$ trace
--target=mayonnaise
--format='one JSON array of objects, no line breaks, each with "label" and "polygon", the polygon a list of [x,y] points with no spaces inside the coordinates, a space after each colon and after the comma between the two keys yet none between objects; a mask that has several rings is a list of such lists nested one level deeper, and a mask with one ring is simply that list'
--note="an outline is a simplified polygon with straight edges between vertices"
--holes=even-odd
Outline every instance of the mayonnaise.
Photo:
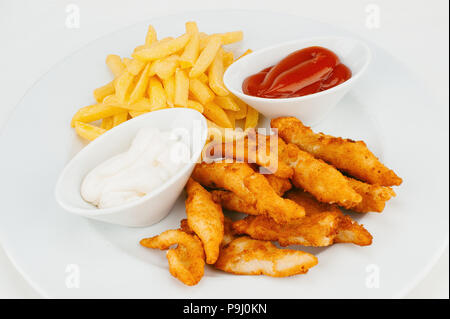
[{"label": "mayonnaise", "polygon": [[135,137],[128,151],[117,155],[102,163],[89,172],[84,179],[81,186],[81,197],[99,208],[105,208],[123,205],[128,202],[136,200],[150,193],[163,184],[171,177],[177,173],[190,159],[189,145],[181,138],[169,132],[162,132],[155,128],[142,128]]}]

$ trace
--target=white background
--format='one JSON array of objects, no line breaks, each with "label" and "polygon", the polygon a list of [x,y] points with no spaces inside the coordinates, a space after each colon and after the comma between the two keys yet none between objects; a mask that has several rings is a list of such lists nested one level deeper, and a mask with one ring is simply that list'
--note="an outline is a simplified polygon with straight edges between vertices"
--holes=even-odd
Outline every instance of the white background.
[{"label": "white background", "polygon": [[[331,0],[327,1],[279,0],[228,0],[224,1],[210,0],[188,0],[181,1],[159,0],[128,0],[124,1],[108,0],[52,0],[0,0],[0,98],[0,129],[7,120],[9,114],[30,86],[55,64],[73,51],[102,36],[129,25],[155,17],[187,11],[238,8],[288,13],[310,18],[352,31],[379,45],[408,66],[417,75],[422,78],[425,87],[443,107],[448,119],[449,89],[449,44],[448,40],[449,32],[449,2],[445,0],[424,1],[420,0],[391,1],[387,0]],[[409,293],[408,298],[449,298],[449,256],[447,248],[441,259],[419,285]],[[39,297],[28,285],[9,261],[0,244],[0,298],[34,298]],[[67,28],[65,22],[67,16],[66,9],[68,4],[76,4],[80,10],[80,28]],[[378,28],[368,28],[366,23],[368,6],[372,4],[377,5],[380,10],[380,23]],[[443,156],[448,156],[448,144],[443,149]],[[423,213],[431,215],[434,211],[430,202],[430,211]],[[443,134],[448,134],[448,121],[447,127],[442,130]],[[48,123],[36,123],[36,125],[48,125]]]}]

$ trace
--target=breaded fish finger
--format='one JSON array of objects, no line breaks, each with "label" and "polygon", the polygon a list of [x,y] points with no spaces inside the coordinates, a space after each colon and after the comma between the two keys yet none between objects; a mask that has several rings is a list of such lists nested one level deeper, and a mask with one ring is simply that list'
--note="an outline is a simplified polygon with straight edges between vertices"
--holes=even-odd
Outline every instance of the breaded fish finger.
[{"label": "breaded fish finger", "polygon": [[246,178],[244,182],[248,189],[254,194],[257,199],[255,204],[258,212],[263,215],[269,216],[279,223],[285,223],[302,218],[305,214],[304,208],[291,200],[280,197],[272,188],[266,178],[260,174],[256,173],[251,176]]},{"label": "breaded fish finger", "polygon": [[281,246],[298,245],[320,247],[330,246],[335,243],[353,243],[360,246],[370,245],[372,242],[372,236],[364,227],[341,212],[319,212],[290,223],[283,224],[279,224],[269,217],[263,216],[249,216],[233,223],[233,228],[236,234],[247,234],[253,239],[273,241],[277,241]]},{"label": "breaded fish finger", "polygon": [[227,246],[222,249],[218,260],[215,265],[216,268],[230,273],[241,275],[264,275],[276,277],[283,277],[306,273],[311,267],[315,266],[318,262],[317,258],[311,254],[304,252],[295,250],[278,248],[270,242],[261,241],[252,239],[246,236],[242,236],[234,240]]},{"label": "breaded fish finger", "polygon": [[279,196],[283,196],[286,192],[292,189],[292,185],[289,179],[287,178],[283,178],[276,176],[272,174],[265,174],[264,176],[268,181],[270,185]]},{"label": "breaded fish finger", "polygon": [[271,126],[278,129],[278,133],[285,141],[295,144],[303,150],[331,164],[337,168],[357,178],[370,184],[375,184],[385,186],[401,185],[402,179],[395,174],[395,172],[383,165],[379,160],[367,147],[363,141],[355,141],[313,132],[309,127],[303,125],[301,121],[293,117],[282,117],[271,120]]},{"label": "breaded fish finger", "polygon": [[381,212],[384,210],[386,202],[396,195],[394,191],[391,187],[381,186],[368,184],[351,178],[347,178],[351,186],[356,192],[362,196],[362,201],[356,205],[351,207],[351,210],[362,213],[373,212]]},{"label": "breaded fish finger", "polygon": [[283,162],[278,160],[277,143],[279,139],[269,136],[265,136],[260,134],[256,134],[251,131],[248,135],[241,139],[224,143],[217,143],[212,145],[206,153],[213,158],[222,158],[233,159],[239,162],[254,163],[264,168],[269,172],[274,175],[281,178],[290,178],[293,174],[293,169]]},{"label": "breaded fish finger", "polygon": [[[255,172],[245,163],[219,163],[215,162],[209,164],[203,163],[198,165],[194,171],[193,178],[206,186],[215,188],[219,187],[224,188],[232,192],[239,197],[246,203],[254,207],[255,213],[270,216],[278,222],[283,223],[303,217],[305,213],[303,207],[290,200],[282,198],[277,194],[263,175]],[[205,175],[207,171],[210,175]],[[247,200],[249,197],[252,201]],[[244,192],[244,196],[240,195]],[[249,174],[251,170],[252,174]]]},{"label": "breaded fish finger", "polygon": [[[233,221],[229,218],[225,216],[224,217],[224,234],[220,247],[222,247],[228,244],[234,239],[236,238],[235,233],[232,227]],[[180,229],[185,232],[189,234],[195,234],[193,230],[189,227],[187,219],[182,219],[180,222]]]},{"label": "breaded fish finger", "polygon": [[186,213],[189,226],[200,239],[202,241],[206,257],[206,264],[214,264],[219,255],[219,250],[224,234],[224,218],[221,206],[214,202],[211,194],[198,183],[191,178],[190,178],[186,187],[187,192],[186,207]]},{"label": "breaded fish finger", "polygon": [[151,238],[145,238],[140,241],[141,245],[148,248],[154,248],[164,250],[168,249],[172,245],[178,244],[177,248],[173,249],[169,249],[166,256],[168,260],[170,273],[175,277],[185,284],[190,286],[195,285],[200,281],[204,273],[204,258],[205,258],[202,244],[198,237],[186,233],[180,230],[167,230],[159,235]]},{"label": "breaded fish finger", "polygon": [[340,214],[333,212],[324,212],[307,216],[298,221],[285,224],[278,224],[272,219],[265,216],[249,216],[244,219],[237,221],[233,224],[233,228],[237,234],[246,234],[254,239],[272,241],[278,241],[281,246],[298,245],[319,247],[332,245],[336,236],[338,230]]},{"label": "breaded fish finger", "polygon": [[247,188],[244,184],[244,179],[254,173],[254,170],[246,163],[227,163],[223,162],[204,163],[197,164],[193,172],[192,178],[204,186],[211,188],[222,188],[231,191],[249,203],[253,203],[257,200],[252,193]]},{"label": "breaded fish finger", "polygon": [[332,204],[336,203],[346,208],[350,208],[361,202],[362,198],[350,185],[346,178],[335,168],[321,160],[315,158],[310,154],[301,150],[295,144],[288,144],[282,147],[282,151],[280,155],[282,160],[294,167],[294,174],[292,178],[294,185],[307,191],[316,197],[319,201]]}]

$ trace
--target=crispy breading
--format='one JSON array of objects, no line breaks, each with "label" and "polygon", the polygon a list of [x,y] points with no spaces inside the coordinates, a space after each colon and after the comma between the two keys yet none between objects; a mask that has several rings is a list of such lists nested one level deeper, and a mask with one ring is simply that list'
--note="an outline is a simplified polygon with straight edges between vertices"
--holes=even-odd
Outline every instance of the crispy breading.
[{"label": "crispy breading", "polygon": [[256,200],[255,196],[248,190],[244,183],[245,178],[255,173],[253,169],[246,163],[226,163],[222,161],[220,162],[206,163],[204,162],[197,164],[191,177],[205,187],[214,188],[222,188],[231,191],[248,202],[253,204]]},{"label": "crispy breading", "polygon": [[200,240],[197,236],[188,234],[180,230],[167,230],[159,235],[151,238],[141,239],[140,244],[145,247],[150,248],[165,250],[171,246],[177,244],[178,246],[173,249],[169,249],[166,256],[168,260],[170,273],[175,277],[185,284],[190,286],[195,285],[200,281],[204,273],[205,258],[202,244]]},{"label": "crispy breading", "polygon": [[308,216],[319,213],[328,212],[342,212],[336,204],[332,204],[324,203],[317,201],[317,199],[309,193],[303,190],[299,189],[293,189],[286,194],[286,198],[290,199],[297,203],[306,209],[304,210]]},{"label": "crispy breading", "polygon": [[272,174],[267,174],[263,176],[268,180],[268,181],[270,185],[279,196],[283,196],[286,192],[292,189],[292,185],[289,179],[287,178],[283,178],[276,176]]},{"label": "crispy breading", "polygon": [[332,166],[319,159],[315,158],[310,154],[301,150],[294,144],[286,144],[280,140],[279,144],[280,154],[280,159],[294,167],[294,174],[292,180],[294,185],[307,191],[316,197],[319,201],[332,204],[336,203],[346,208],[349,208],[361,202],[362,198],[350,185],[344,175]]},{"label": "crispy breading", "polygon": [[254,130],[248,132],[248,135],[241,139],[225,143],[218,143],[211,145],[206,153],[212,158],[220,158],[233,159],[239,162],[254,163],[264,168],[269,172],[280,178],[290,178],[293,174],[293,169],[282,161],[279,161],[278,156],[278,138],[274,135],[267,136],[260,134],[256,134]]},{"label": "crispy breading", "polygon": [[[280,223],[285,223],[303,217],[305,213],[303,207],[290,200],[282,198],[277,194],[263,175],[255,172],[245,163],[219,163],[215,162],[209,164],[203,163],[198,165],[194,171],[193,177],[202,184],[209,187],[216,187],[224,188],[232,192],[254,208],[257,214],[270,216]],[[249,197],[251,201],[247,200]]]},{"label": "crispy breading", "polygon": [[257,199],[255,204],[258,212],[262,215],[270,216],[279,223],[286,223],[303,217],[305,214],[304,208],[292,201],[281,197],[273,190],[266,178],[260,174],[256,173],[251,176],[247,177],[244,182],[248,189],[254,194]]},{"label": "crispy breading", "polygon": [[236,233],[241,234],[246,234],[255,239],[273,241],[278,241],[281,246],[298,245],[319,247],[332,245],[337,233],[339,223],[339,219],[341,215],[335,212],[323,212],[304,217],[298,221],[285,224],[279,224],[269,217],[263,216],[249,216],[244,219],[233,223],[233,228]]},{"label": "crispy breading", "polygon": [[247,202],[238,196],[231,192],[227,191],[217,190],[212,191],[213,200],[221,205],[225,209],[231,211],[239,212],[251,215],[260,215],[255,205]]},{"label": "crispy breading", "polygon": [[352,176],[370,184],[375,184],[385,186],[401,185],[402,179],[395,174],[395,172],[383,165],[379,160],[367,147],[363,141],[355,141],[332,136],[321,133],[315,133],[308,127],[303,125],[301,121],[293,117],[282,117],[271,120],[271,126],[278,129],[278,133],[285,141],[295,144],[303,150],[329,163]]},{"label": "crispy breading", "polygon": [[353,243],[361,246],[370,245],[372,241],[372,237],[368,231],[361,225],[352,220],[349,216],[344,215],[337,206],[319,202],[310,194],[301,190],[293,190],[287,194],[287,197],[301,205],[305,208],[306,216],[300,220],[284,224],[278,224],[273,220],[264,216],[250,216],[242,220],[233,223],[233,229],[238,234],[246,234],[255,239],[277,241],[283,246],[294,245],[314,246],[318,247],[323,246],[328,246],[338,242],[344,242]]},{"label": "crispy breading", "polygon": [[188,195],[185,203],[186,207],[186,213],[189,226],[202,241],[206,257],[206,263],[210,264],[214,264],[218,257],[219,253],[219,248],[223,238],[224,232],[224,218],[221,206],[214,202],[211,194],[198,183],[191,178],[190,178],[186,186],[187,194]]},{"label": "crispy breading", "polygon": [[296,189],[288,192],[286,197],[294,201],[305,208],[307,218],[308,217],[317,214],[327,212],[334,212],[340,214],[339,222],[334,242],[347,242],[362,246],[370,245],[372,242],[372,236],[364,227],[353,220],[350,216],[344,215],[340,209],[337,206],[319,202],[310,194],[302,190]]},{"label": "crispy breading", "polygon": [[[232,227],[233,221],[229,218],[225,216],[224,217],[224,233],[222,241],[220,245],[220,247],[222,247],[228,244],[234,239],[235,239],[235,233]],[[189,234],[194,234],[194,231],[189,227],[187,218],[180,221],[180,229]]]},{"label": "crispy breading", "polygon": [[348,216],[343,214],[339,220],[338,231],[334,240],[335,243],[353,243],[360,246],[367,246],[372,244],[372,236],[363,226],[359,224]]},{"label": "crispy breading", "polygon": [[381,212],[384,210],[386,202],[396,195],[393,189],[390,187],[375,185],[368,184],[357,180],[352,178],[346,178],[349,182],[351,187],[362,197],[362,201],[356,205],[351,207],[351,210],[362,213],[373,212]]},{"label": "crispy breading", "polygon": [[222,249],[218,260],[215,265],[216,268],[230,273],[241,275],[266,275],[276,277],[283,277],[306,273],[311,267],[315,266],[318,262],[317,258],[311,254],[304,252],[295,250],[278,248],[270,242],[261,241],[252,239],[246,236],[242,236],[234,240],[227,246]]}]

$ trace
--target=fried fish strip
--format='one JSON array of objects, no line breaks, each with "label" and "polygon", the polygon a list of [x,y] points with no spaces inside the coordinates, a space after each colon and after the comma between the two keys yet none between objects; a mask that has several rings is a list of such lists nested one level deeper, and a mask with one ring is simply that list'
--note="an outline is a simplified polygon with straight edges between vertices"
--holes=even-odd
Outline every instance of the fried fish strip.
[{"label": "fried fish strip", "polygon": [[298,245],[320,247],[330,246],[334,243],[353,243],[360,246],[370,245],[372,242],[372,236],[366,229],[348,216],[344,215],[340,212],[320,212],[305,217],[300,220],[285,224],[279,224],[269,217],[263,216],[249,216],[233,223],[233,229],[238,234],[246,234],[255,239],[271,241],[278,241],[281,246]]},{"label": "fried fish strip", "polygon": [[216,268],[230,273],[241,275],[265,275],[275,277],[283,277],[306,273],[312,267],[319,263],[316,257],[308,253],[294,250],[278,248],[270,242],[261,241],[252,239],[246,236],[242,236],[234,240],[227,246],[222,249],[218,260],[215,265]]},{"label": "fried fish strip", "polygon": [[[220,247],[226,246],[228,244],[234,239],[236,238],[235,233],[232,227],[233,221],[229,218],[225,216],[224,217],[224,233],[222,241],[220,245]],[[194,234],[194,231],[189,227],[187,218],[180,221],[180,229],[189,234]]]},{"label": "fried fish strip", "polygon": [[316,197],[319,201],[332,204],[336,203],[346,208],[350,208],[361,202],[362,198],[350,185],[346,178],[336,169],[332,166],[319,159],[315,158],[310,154],[301,150],[294,144],[288,144],[279,140],[280,158],[294,168],[294,174],[292,178],[294,185],[307,191]]},{"label": "fried fish strip", "polygon": [[164,250],[168,249],[172,245],[178,244],[177,248],[173,249],[169,249],[166,256],[168,260],[170,273],[175,277],[185,284],[190,286],[195,285],[200,281],[204,273],[204,260],[205,258],[202,244],[198,237],[186,233],[180,230],[167,230],[159,235],[151,238],[145,238],[140,241],[141,245],[148,248],[154,248]]},{"label": "fried fish strip", "polygon": [[219,162],[207,163],[203,162],[196,165],[192,175],[192,178],[204,186],[211,188],[222,188],[231,191],[249,203],[255,203],[256,199],[254,195],[248,190],[244,183],[244,179],[254,174],[253,169],[246,163],[231,163]]},{"label": "fried fish strip", "polygon": [[192,229],[202,242],[206,257],[206,264],[214,264],[219,256],[219,250],[224,234],[224,218],[221,206],[214,202],[211,194],[191,178],[190,178],[187,184],[186,188],[188,196],[186,200],[186,213],[189,227]]},{"label": "fried fish strip", "polygon": [[[216,162],[209,164],[204,163],[197,165],[194,171],[193,178],[205,186],[215,188],[224,188],[232,192],[239,197],[245,202],[253,206],[257,214],[264,215],[268,215],[280,223],[285,223],[303,217],[305,213],[303,207],[290,200],[280,197],[271,186],[266,178],[262,175],[253,171],[247,163],[231,163]],[[247,196],[249,192],[251,196]]]},{"label": "fried fish strip", "polygon": [[238,221],[233,224],[233,228],[237,234],[246,234],[255,239],[271,241],[278,241],[281,246],[298,245],[319,247],[332,245],[336,236],[338,228],[340,214],[331,212],[324,212],[307,216],[298,221],[285,224],[278,224],[272,219],[265,216],[249,216],[244,219]]},{"label": "fried fish strip", "polygon": [[218,203],[225,209],[231,211],[239,212],[251,215],[260,215],[255,205],[247,202],[238,196],[233,193],[228,191],[218,190],[214,190],[211,192],[214,201]]},{"label": "fried fish strip", "polygon": [[297,189],[289,192],[287,195],[288,198],[305,207],[305,210],[308,217],[321,213],[328,212],[334,212],[340,215],[338,228],[334,242],[338,242],[342,243],[347,242],[362,246],[370,245],[372,242],[372,236],[366,229],[348,216],[344,215],[337,206],[319,202],[310,194],[302,190]]},{"label": "fried fish strip", "polygon": [[292,189],[292,185],[289,179],[287,178],[281,178],[276,176],[272,174],[267,174],[263,176],[268,180],[268,181],[270,185],[279,196],[283,196],[286,192]]},{"label": "fried fish strip", "polygon": [[401,185],[402,179],[395,174],[395,172],[383,165],[379,160],[367,147],[363,141],[355,141],[313,132],[309,127],[303,125],[301,121],[293,117],[281,117],[271,120],[271,126],[278,129],[279,135],[285,140],[290,143],[294,143],[302,149],[323,160],[329,163],[348,174],[368,183],[386,186]]},{"label": "fried fish strip", "polygon": [[293,174],[293,169],[284,162],[278,160],[278,155],[277,146],[278,139],[273,137],[256,134],[254,130],[250,130],[244,138],[237,140],[224,143],[217,143],[211,146],[209,149],[208,155],[214,158],[220,157],[221,158],[233,159],[239,162],[255,163],[276,176],[282,178],[290,178]]},{"label": "fried fish strip", "polygon": [[347,178],[351,186],[356,192],[362,196],[362,201],[356,205],[350,208],[354,211],[362,213],[373,212],[381,212],[384,210],[386,202],[396,195],[394,191],[391,187],[381,186],[368,184],[351,178]]}]

